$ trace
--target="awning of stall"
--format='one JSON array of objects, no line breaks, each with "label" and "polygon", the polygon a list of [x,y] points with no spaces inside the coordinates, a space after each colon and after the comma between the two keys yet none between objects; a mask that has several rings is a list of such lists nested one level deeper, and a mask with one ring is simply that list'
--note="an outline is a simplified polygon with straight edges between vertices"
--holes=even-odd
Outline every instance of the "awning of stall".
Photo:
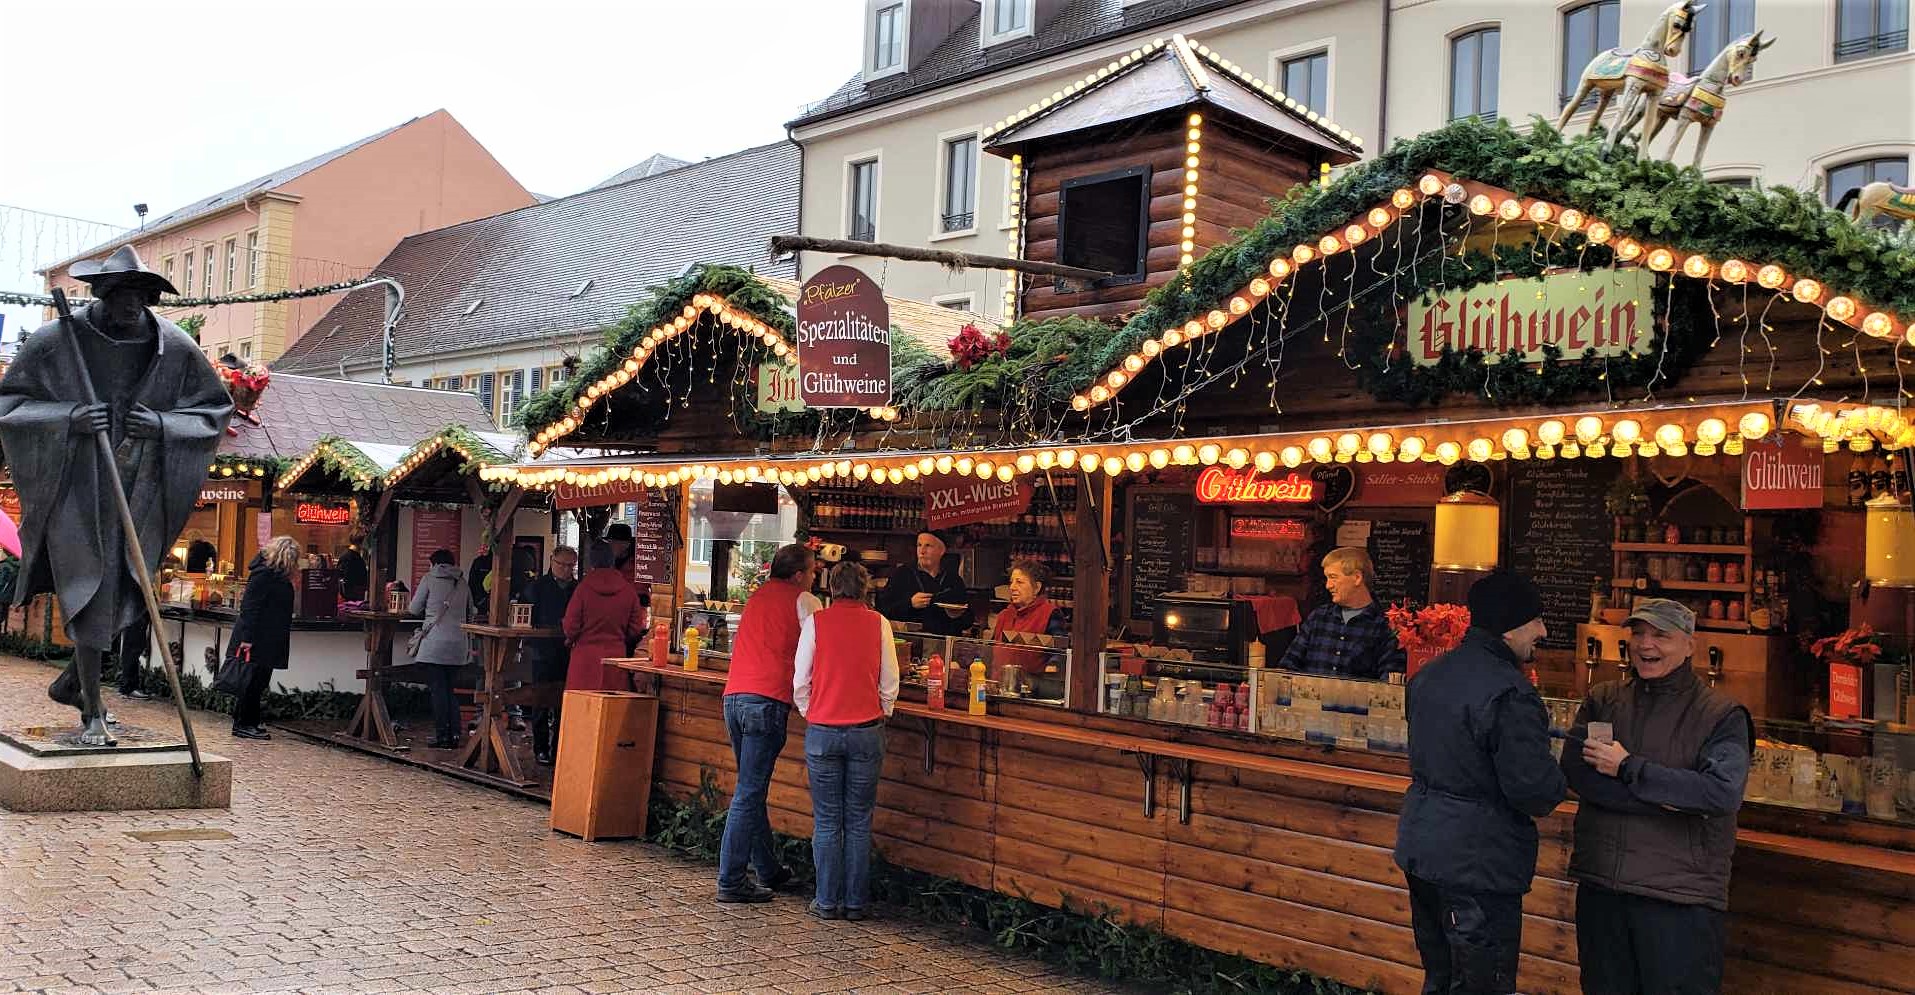
[{"label": "awning of stall", "polygon": [[322,437],[308,452],[297,457],[277,481],[277,490],[288,493],[321,496],[351,496],[371,492],[379,487],[384,476],[399,466],[408,449],[402,445],[353,441],[336,436]]},{"label": "awning of stall", "polygon": [[1042,144],[1064,140],[1140,118],[1167,112],[1225,112],[1273,134],[1307,159],[1341,165],[1356,161],[1362,152],[1360,139],[1199,42],[1180,35],[1154,41],[994,124],[985,135],[988,149],[1007,156]]},{"label": "awning of stall", "polygon": [[[733,421],[722,434],[750,446],[754,436],[795,434],[813,426],[803,411],[759,411],[757,392],[761,378],[792,370],[795,306],[800,284],[725,266],[702,266],[656,290],[652,299],[635,305],[627,319],[607,330],[607,344],[585,359],[577,376],[528,400],[521,410],[521,422],[532,438],[527,452],[535,456],[562,440],[569,446],[653,447],[657,435],[678,410],[690,409],[694,390],[709,390],[699,399],[727,405]],[[892,368],[895,374],[945,355],[949,340],[969,324],[988,336],[998,332],[998,324],[985,316],[888,296],[892,321]],[[860,414],[872,427],[897,418],[896,410],[871,409]]]},{"label": "awning of stall", "polygon": [[482,503],[471,485],[486,468],[514,462],[523,451],[523,439],[515,434],[474,431],[462,425],[449,425],[403,451],[378,483],[398,500],[466,503]]}]

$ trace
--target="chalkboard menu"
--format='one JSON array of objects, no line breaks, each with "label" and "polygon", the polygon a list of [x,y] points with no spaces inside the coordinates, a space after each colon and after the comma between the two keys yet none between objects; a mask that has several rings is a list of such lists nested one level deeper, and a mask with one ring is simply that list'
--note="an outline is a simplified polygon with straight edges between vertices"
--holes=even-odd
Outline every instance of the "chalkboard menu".
[{"label": "chalkboard menu", "polygon": [[635,505],[632,527],[634,542],[633,579],[641,585],[673,584],[678,540],[675,506],[672,502],[652,500]]},{"label": "chalkboard menu", "polygon": [[1613,573],[1612,526],[1604,507],[1604,495],[1621,468],[1620,461],[1583,459],[1509,463],[1509,500],[1505,510],[1505,563],[1540,588],[1549,635],[1541,646],[1558,649],[1573,648],[1576,623],[1588,620],[1591,578],[1600,578],[1605,587]]},{"label": "chalkboard menu", "polygon": [[1408,602],[1419,604],[1427,603],[1430,567],[1433,560],[1432,522],[1427,519],[1410,520],[1376,520],[1372,522],[1367,547],[1377,574],[1371,586],[1372,597],[1386,605]]},{"label": "chalkboard menu", "polygon": [[1127,594],[1128,616],[1134,619],[1151,617],[1157,596],[1181,588],[1184,576],[1193,566],[1192,520],[1195,515],[1191,493],[1133,490],[1129,497],[1129,526],[1127,532],[1129,565]]}]

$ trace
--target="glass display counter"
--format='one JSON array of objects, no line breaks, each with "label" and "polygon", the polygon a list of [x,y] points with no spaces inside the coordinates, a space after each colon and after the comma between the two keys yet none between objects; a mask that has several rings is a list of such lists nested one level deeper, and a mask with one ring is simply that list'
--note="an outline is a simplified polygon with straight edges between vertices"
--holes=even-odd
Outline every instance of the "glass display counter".
[{"label": "glass display counter", "polygon": [[683,606],[678,609],[672,648],[674,652],[683,653],[685,646],[685,633],[695,625],[702,635],[701,656],[729,659],[733,638],[737,630],[743,606],[735,603],[708,601],[700,604]]},{"label": "glass display counter", "polygon": [[1746,801],[1915,825],[1915,727],[1891,723],[1863,723],[1826,720],[1813,722],[1757,720],[1757,740],[1745,795]]},{"label": "glass display counter", "polygon": [[972,662],[984,663],[989,697],[1059,707],[1065,704],[1071,665],[1071,651],[1064,639],[1018,634],[1015,641],[997,642],[982,638],[934,635],[893,623],[903,684],[923,687],[927,667],[933,656],[945,662],[947,701],[961,703],[967,686]]}]

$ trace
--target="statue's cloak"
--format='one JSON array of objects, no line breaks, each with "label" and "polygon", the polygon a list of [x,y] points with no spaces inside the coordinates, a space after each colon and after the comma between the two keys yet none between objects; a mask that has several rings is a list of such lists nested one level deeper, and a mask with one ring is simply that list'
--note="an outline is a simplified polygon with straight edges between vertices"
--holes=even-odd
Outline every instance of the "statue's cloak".
[{"label": "statue's cloak", "polygon": [[[57,594],[69,636],[79,645],[107,649],[116,634],[144,613],[102,455],[92,434],[72,427],[73,409],[85,402],[84,374],[67,336],[97,334],[81,310],[70,332],[56,319],[28,336],[0,382],[0,441],[22,504],[22,552],[16,604],[48,591]],[[190,517],[232,410],[231,397],[194,341],[175,324],[148,312],[159,333],[151,360],[122,397],[100,397],[114,408],[112,442],[149,575],[155,572]],[[132,439],[125,435],[126,415],[137,404],[156,412],[163,428],[161,439]]]}]

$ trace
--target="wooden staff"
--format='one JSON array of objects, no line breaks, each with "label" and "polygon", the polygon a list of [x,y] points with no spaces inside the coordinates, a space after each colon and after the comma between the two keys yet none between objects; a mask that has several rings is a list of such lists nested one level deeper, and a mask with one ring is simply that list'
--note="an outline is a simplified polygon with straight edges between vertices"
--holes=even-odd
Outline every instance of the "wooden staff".
[{"label": "wooden staff", "polygon": [[[137,525],[130,511],[108,431],[94,432],[99,457],[104,467],[125,536],[127,554],[135,565],[134,574],[140,588],[149,618],[150,638],[155,646],[181,720],[184,737],[189,749],[193,773],[197,777],[203,776],[203,765],[173,657],[164,639],[163,622],[146,559],[137,535]],[[55,288],[52,292],[55,307],[79,372],[85,405],[91,407],[98,403],[86,361],[79,345],[70,307],[63,290]]]}]

